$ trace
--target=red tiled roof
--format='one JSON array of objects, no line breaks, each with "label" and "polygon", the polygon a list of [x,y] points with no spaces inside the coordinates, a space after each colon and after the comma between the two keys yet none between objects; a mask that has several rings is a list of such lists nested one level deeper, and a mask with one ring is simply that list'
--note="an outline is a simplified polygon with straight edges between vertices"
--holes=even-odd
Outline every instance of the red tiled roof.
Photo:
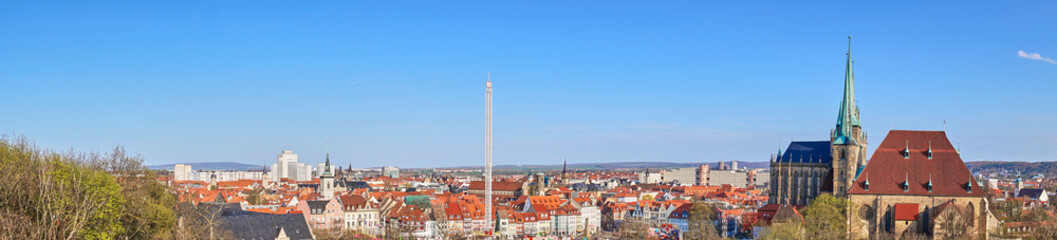
[{"label": "red tiled roof", "polygon": [[914,203],[899,203],[894,205],[894,216],[895,220],[910,221],[917,221],[919,213],[918,204]]},{"label": "red tiled roof", "polygon": [[229,181],[225,181],[217,182],[217,187],[222,188],[247,188],[257,182],[258,181],[251,180],[247,180],[243,180]]},{"label": "red tiled roof", "polygon": [[[492,185],[493,191],[517,191],[521,189],[523,185],[522,182],[493,181]],[[484,190],[485,186],[484,181],[471,181],[468,189],[473,190]]]},{"label": "red tiled roof", "polygon": [[344,196],[340,196],[340,201],[342,205],[342,210],[354,210],[362,208],[367,207],[367,199],[361,196],[357,195],[346,195]]},{"label": "red tiled roof", "polygon": [[[862,173],[858,176],[848,194],[884,194],[917,195],[965,196],[984,196],[985,192],[975,181],[957,151],[951,144],[944,131],[916,131],[894,130],[889,133],[881,144],[876,150]],[[931,144],[933,158],[929,159],[927,153]],[[903,156],[909,145],[909,159]],[[909,190],[905,191],[903,185],[908,180]],[[932,191],[927,190],[931,175]],[[971,184],[971,192],[966,188],[966,184]],[[869,179],[869,188],[867,191],[865,183]]]}]

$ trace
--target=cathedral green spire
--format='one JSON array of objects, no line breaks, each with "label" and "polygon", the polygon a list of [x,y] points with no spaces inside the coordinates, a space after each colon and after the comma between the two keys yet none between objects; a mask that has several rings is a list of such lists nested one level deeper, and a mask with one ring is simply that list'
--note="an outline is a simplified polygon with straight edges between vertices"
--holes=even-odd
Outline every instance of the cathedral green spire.
[{"label": "cathedral green spire", "polygon": [[839,111],[836,126],[834,133],[834,144],[849,144],[854,142],[854,137],[852,137],[852,126],[860,126],[859,119],[858,108],[855,103],[854,88],[854,80],[853,63],[851,55],[851,38],[849,35],[849,48],[847,53],[846,68],[843,97]]}]

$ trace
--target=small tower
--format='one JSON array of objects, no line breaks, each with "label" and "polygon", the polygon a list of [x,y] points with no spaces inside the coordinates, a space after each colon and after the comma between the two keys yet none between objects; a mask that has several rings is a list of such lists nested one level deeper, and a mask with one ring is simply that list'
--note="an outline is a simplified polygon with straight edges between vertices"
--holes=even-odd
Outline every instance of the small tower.
[{"label": "small tower", "polygon": [[1014,197],[1018,195],[1020,190],[1023,189],[1023,181],[1020,175],[1020,173],[1018,173],[1017,177],[1014,184],[1015,186],[1015,188]]},{"label": "small tower", "polygon": [[546,184],[545,180],[546,176],[544,172],[540,172],[536,173],[534,178],[535,182],[535,192],[532,194],[535,196],[544,196],[547,190],[548,190]]},{"label": "small tower", "polygon": [[324,198],[329,199],[334,197],[335,190],[334,187],[334,174],[332,171],[332,166],[329,159],[329,148],[328,146],[325,158],[325,163],[323,171],[324,171],[320,178],[321,182],[319,187],[320,193]]},{"label": "small tower", "polygon": [[266,166],[262,168],[262,180],[261,185],[264,187],[268,187],[269,181],[269,176],[267,167]]}]

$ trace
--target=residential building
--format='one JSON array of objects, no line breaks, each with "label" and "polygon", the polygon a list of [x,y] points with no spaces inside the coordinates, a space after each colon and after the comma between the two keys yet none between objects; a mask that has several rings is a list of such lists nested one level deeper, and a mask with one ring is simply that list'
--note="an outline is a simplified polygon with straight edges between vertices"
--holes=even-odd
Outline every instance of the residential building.
[{"label": "residential building", "polygon": [[296,209],[300,210],[304,216],[305,220],[314,228],[327,229],[341,228],[345,222],[343,219],[345,214],[342,209],[342,205],[335,197],[328,200],[317,200],[301,201],[296,205]]},{"label": "residential building", "polygon": [[344,213],[344,229],[359,232],[375,235],[381,234],[382,226],[378,202],[371,201],[360,195],[345,195],[338,198],[342,206],[342,210]]}]

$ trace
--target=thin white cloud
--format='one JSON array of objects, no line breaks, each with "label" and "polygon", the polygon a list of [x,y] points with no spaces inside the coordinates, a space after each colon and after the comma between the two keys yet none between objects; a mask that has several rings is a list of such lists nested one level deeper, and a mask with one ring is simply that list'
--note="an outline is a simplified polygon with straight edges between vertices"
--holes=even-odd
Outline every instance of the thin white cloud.
[{"label": "thin white cloud", "polygon": [[1057,64],[1057,61],[1054,60],[1048,57],[1043,57],[1038,53],[1027,53],[1022,50],[1018,51],[1018,56],[1022,58],[1047,62],[1053,64]]}]

